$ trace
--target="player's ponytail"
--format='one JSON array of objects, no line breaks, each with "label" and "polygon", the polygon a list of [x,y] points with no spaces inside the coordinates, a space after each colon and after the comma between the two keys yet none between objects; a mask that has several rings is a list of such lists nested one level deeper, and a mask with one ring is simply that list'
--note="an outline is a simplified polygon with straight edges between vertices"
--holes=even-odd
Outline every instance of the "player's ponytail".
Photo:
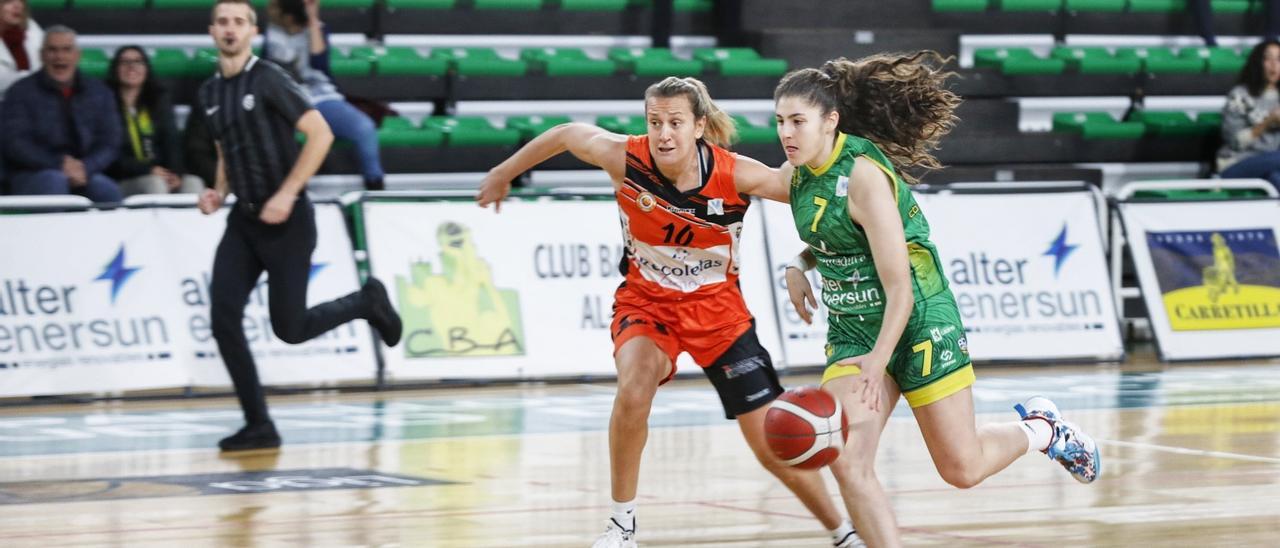
[{"label": "player's ponytail", "polygon": [[646,100],[650,98],[660,98],[685,97],[689,102],[696,118],[705,120],[704,139],[717,146],[728,147],[735,141],[737,136],[736,127],[731,117],[717,106],[712,99],[704,83],[694,78],[669,77],[648,87],[644,96]]},{"label": "player's ponytail", "polygon": [[852,61],[844,57],[828,61],[819,68],[800,69],[785,76],[775,90],[775,101],[783,97],[800,97],[821,108],[823,113],[835,111],[839,114],[839,131],[871,140],[889,157],[903,179],[910,183],[919,182],[911,171],[940,169],[941,165],[932,154],[942,137],[950,131],[958,120],[953,112],[961,101],[960,97],[946,88],[946,80],[956,74],[942,68],[950,60],[932,51],[921,51],[911,54],[878,54]]}]

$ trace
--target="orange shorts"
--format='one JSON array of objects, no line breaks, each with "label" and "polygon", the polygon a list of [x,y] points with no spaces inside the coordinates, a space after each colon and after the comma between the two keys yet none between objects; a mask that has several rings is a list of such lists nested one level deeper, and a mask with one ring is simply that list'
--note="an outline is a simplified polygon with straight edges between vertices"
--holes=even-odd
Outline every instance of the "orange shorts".
[{"label": "orange shorts", "polygon": [[675,376],[675,361],[681,352],[688,352],[697,364],[705,368],[716,362],[752,325],[753,319],[746,306],[740,291],[733,287],[708,295],[674,301],[655,300],[629,288],[624,283],[615,293],[611,331],[614,344],[614,355],[628,341],[638,336],[650,337],[670,359],[672,364],[671,372],[662,382],[666,382]]}]

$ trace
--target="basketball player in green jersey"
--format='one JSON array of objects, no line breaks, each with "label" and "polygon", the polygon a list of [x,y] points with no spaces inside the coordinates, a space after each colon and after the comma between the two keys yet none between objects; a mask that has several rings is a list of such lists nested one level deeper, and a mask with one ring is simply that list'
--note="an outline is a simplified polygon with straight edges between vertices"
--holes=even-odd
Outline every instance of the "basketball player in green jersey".
[{"label": "basketball player in green jersey", "polygon": [[807,323],[811,318],[807,305],[817,306],[805,272],[815,266],[822,278],[822,299],[828,310],[827,365],[821,386],[840,399],[850,419],[850,437],[840,458],[831,466],[854,524],[869,546],[899,546],[901,542],[891,506],[873,471],[878,440],[900,394],[907,398],[942,479],[959,488],[971,488],[1031,451],[1042,451],[1063,465],[1079,482],[1093,482],[1100,470],[1100,457],[1095,442],[1063,419],[1051,400],[1036,396],[1016,407],[1024,420],[976,427],[971,386],[975,379],[963,325],[923,215],[899,169],[941,167],[929,151],[952,128],[960,98],[943,87],[950,74],[939,67],[946,61],[932,51],[909,55],[877,55],[854,61],[842,58],[786,75],[775,90],[777,129],[792,171],[790,201],[799,236],[808,246],[786,270],[786,281],[795,309]]}]

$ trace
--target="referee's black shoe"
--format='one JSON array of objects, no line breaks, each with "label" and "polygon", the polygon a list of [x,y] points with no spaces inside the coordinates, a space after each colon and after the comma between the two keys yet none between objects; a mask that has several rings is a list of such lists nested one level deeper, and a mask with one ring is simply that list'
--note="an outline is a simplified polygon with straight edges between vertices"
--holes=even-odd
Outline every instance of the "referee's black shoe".
[{"label": "referee's black shoe", "polygon": [[280,447],[282,441],[272,421],[247,425],[234,434],[221,440],[218,445],[221,451],[228,452],[271,449]]},{"label": "referee's black shoe", "polygon": [[384,285],[377,278],[370,277],[361,290],[364,295],[368,309],[368,314],[366,318],[372,327],[376,329],[386,345],[390,347],[396,346],[401,338],[403,327],[401,318],[392,305]]}]

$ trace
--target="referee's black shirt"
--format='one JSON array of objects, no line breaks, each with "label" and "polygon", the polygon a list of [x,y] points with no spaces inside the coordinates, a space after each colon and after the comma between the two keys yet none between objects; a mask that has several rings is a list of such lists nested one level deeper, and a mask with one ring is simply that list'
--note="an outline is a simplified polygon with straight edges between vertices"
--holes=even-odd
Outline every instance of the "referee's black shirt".
[{"label": "referee's black shirt", "polygon": [[240,201],[260,206],[277,191],[296,162],[300,149],[295,137],[295,126],[302,115],[312,108],[304,92],[281,67],[252,55],[239,75],[224,79],[220,71],[202,85],[199,92],[199,105],[206,115],[211,136],[221,145],[229,189]]}]

